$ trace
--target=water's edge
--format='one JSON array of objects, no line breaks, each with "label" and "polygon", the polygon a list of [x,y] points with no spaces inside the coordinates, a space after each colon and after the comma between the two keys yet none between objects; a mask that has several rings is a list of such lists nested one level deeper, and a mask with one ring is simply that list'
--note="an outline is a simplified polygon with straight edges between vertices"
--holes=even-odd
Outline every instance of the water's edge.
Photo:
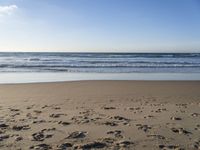
[{"label": "water's edge", "polygon": [[53,82],[72,81],[93,80],[132,80],[153,81],[200,81],[200,73],[0,73],[0,84],[22,83],[32,83]]}]

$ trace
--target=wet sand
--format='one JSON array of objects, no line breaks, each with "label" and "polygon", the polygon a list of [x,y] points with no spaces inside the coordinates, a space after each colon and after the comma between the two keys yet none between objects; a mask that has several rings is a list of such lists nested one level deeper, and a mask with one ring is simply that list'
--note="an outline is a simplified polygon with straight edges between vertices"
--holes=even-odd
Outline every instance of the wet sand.
[{"label": "wet sand", "polygon": [[168,149],[192,150],[200,149],[200,81],[75,81],[73,82],[21,84],[0,85],[0,149],[5,150],[16,150],[37,149],[41,150],[56,149],[60,150],[69,149],[132,149],[145,150]]}]

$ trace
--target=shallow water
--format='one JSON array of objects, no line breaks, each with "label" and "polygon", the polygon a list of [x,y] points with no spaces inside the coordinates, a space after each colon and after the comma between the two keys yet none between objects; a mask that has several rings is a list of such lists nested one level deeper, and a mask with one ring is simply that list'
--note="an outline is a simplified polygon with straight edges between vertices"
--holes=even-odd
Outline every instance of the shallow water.
[{"label": "shallow water", "polygon": [[179,81],[188,80],[200,80],[200,73],[0,73],[0,83],[25,83],[44,82],[49,82],[66,81],[70,81],[89,80],[162,80],[181,80]]}]

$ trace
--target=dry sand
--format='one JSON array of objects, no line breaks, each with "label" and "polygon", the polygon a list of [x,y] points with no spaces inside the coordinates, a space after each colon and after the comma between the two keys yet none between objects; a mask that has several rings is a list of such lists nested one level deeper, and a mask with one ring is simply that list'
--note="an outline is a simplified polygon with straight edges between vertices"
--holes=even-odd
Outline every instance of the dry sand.
[{"label": "dry sand", "polygon": [[42,150],[55,149],[117,149],[136,149],[140,150],[144,149],[148,150],[165,149],[200,149],[200,82],[196,81],[115,81],[78,81],[76,82],[46,83],[0,85],[0,149],[5,150],[15,150],[20,149],[24,150],[31,149],[38,149]]}]

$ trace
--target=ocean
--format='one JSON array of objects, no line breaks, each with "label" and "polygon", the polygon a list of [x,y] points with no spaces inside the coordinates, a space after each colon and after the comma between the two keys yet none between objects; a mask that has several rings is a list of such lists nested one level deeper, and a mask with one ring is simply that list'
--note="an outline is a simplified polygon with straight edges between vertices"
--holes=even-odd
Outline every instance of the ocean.
[{"label": "ocean", "polygon": [[200,53],[0,53],[0,72],[60,72],[89,73],[200,73]]},{"label": "ocean", "polygon": [[0,53],[0,83],[22,83],[45,82],[69,81],[90,80],[196,80],[200,80],[200,53]]}]

